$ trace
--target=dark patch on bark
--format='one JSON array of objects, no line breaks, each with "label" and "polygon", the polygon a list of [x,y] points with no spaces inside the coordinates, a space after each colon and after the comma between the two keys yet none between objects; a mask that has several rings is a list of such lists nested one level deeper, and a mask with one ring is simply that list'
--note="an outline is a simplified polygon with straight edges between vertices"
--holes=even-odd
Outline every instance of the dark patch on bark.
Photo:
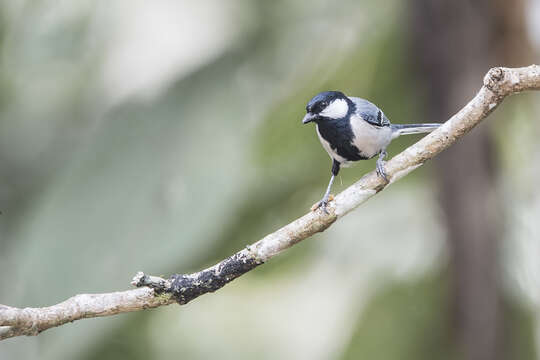
[{"label": "dark patch on bark", "polygon": [[170,277],[171,287],[168,291],[172,294],[178,303],[182,305],[206,293],[215,291],[221,288],[228,283],[263,263],[260,261],[247,256],[243,254],[235,254],[213,267],[191,275],[179,274],[175,274]]}]

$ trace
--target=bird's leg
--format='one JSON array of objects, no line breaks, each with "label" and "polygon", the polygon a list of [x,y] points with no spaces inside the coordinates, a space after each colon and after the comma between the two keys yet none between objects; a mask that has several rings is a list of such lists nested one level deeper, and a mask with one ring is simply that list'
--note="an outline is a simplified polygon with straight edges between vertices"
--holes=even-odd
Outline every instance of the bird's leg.
[{"label": "bird's leg", "polygon": [[324,213],[328,214],[326,207],[329,201],[334,199],[333,198],[333,197],[330,193],[333,182],[339,171],[340,167],[340,163],[333,159],[332,174],[331,178],[330,180],[326,191],[321,201],[320,201],[314,205],[310,208],[314,211],[320,207]]},{"label": "bird's leg", "polygon": [[335,178],[335,174],[334,176],[333,173],[329,183],[326,191],[321,201],[318,202],[311,207],[311,210],[314,211],[320,208],[327,214],[326,206],[330,200],[333,200],[333,196],[330,193],[333,182]]},{"label": "bird's leg", "polygon": [[387,182],[389,181],[387,177],[387,175],[384,168],[385,163],[384,158],[385,158],[387,154],[385,149],[383,149],[379,154],[379,156],[376,163],[376,170],[377,174],[381,177]]}]

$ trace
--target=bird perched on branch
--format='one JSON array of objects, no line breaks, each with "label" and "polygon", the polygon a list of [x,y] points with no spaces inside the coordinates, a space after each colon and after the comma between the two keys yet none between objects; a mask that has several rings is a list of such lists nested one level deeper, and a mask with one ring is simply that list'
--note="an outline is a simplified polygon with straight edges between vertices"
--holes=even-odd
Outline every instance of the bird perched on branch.
[{"label": "bird perched on branch", "polygon": [[332,174],[329,184],[322,200],[313,206],[313,211],[320,207],[325,212],[330,196],[331,186],[341,167],[348,167],[353,162],[372,158],[378,155],[376,166],[377,174],[388,182],[384,167],[384,159],[387,154],[386,149],[390,142],[401,135],[410,134],[427,133],[436,129],[441,124],[408,124],[398,125],[392,124],[380,109],[375,105],[364,99],[353,97],[349,97],[338,91],[326,91],[318,94],[309,101],[306,107],[307,113],[303,119],[302,123],[315,122],[318,136],[323,147],[328,153],[332,160]]}]

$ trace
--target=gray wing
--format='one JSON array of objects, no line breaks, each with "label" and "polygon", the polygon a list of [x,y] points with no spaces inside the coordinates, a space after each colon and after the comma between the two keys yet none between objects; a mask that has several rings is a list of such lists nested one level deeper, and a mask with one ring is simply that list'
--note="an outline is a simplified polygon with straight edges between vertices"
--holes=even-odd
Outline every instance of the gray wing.
[{"label": "gray wing", "polygon": [[390,121],[378,107],[372,103],[364,99],[355,97],[350,97],[356,107],[355,113],[361,117],[366,121],[371,124],[377,126],[390,126]]}]

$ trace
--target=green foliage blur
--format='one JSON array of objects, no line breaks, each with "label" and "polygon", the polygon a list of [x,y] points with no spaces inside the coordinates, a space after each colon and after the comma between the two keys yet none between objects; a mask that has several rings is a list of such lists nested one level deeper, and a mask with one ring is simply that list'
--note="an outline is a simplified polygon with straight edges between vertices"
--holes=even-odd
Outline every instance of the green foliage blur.
[{"label": "green foliage blur", "polygon": [[[78,293],[97,293],[128,289],[131,277],[139,270],[156,275],[197,271],[216,262],[302,215],[321,197],[329,179],[331,162],[319,143],[313,127],[301,124],[306,102],[319,91],[338,89],[378,104],[393,122],[440,122],[446,119],[424,119],[422,91],[409,70],[416,59],[407,46],[405,3],[397,1],[256,1],[238,0],[194,2],[180,1],[7,1],[0,3],[0,269],[0,303],[19,307],[52,305]],[[176,357],[186,359],[357,359],[451,359],[457,352],[448,336],[451,323],[448,317],[445,234],[429,164],[382,193],[323,234],[311,238],[218,291],[182,307],[174,306],[107,318],[84,320],[46,331],[37,337],[11,339],[0,343],[0,359],[160,359]],[[539,109],[529,95],[503,105],[509,120],[496,125],[507,177],[501,180],[508,194],[518,194],[507,201],[520,225],[508,230],[507,273],[508,291],[508,306],[514,320],[508,326],[521,336],[516,359],[534,359],[539,319],[530,312],[539,302],[538,289],[530,293],[531,284],[539,284],[539,268],[527,258],[539,245],[518,241],[540,235],[536,220],[540,214],[540,199],[535,186],[540,170],[538,163],[516,168],[515,155],[539,154],[540,125],[530,119]],[[334,186],[335,194],[375,167],[374,159],[342,171]],[[394,142],[388,151],[391,157],[420,138],[406,137]]]}]

